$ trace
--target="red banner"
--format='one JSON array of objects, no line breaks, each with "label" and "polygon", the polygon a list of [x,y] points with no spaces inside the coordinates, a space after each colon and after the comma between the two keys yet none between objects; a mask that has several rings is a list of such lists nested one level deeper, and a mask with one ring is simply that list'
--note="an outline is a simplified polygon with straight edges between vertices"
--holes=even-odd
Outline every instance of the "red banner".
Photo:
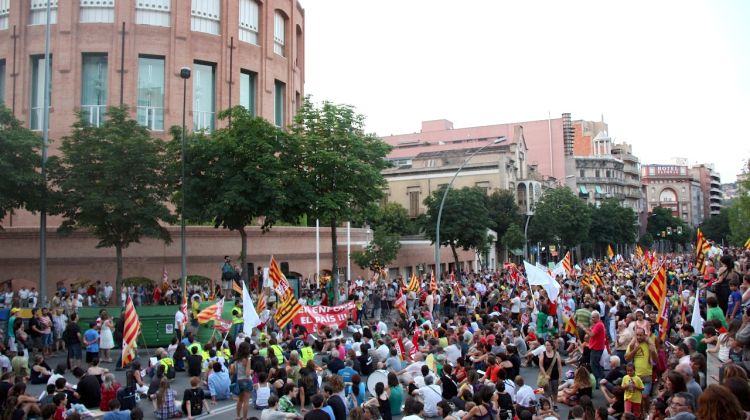
[{"label": "red banner", "polygon": [[345,304],[333,307],[323,306],[309,306],[303,305],[301,310],[295,316],[293,320],[293,325],[301,325],[307,328],[308,331],[316,331],[320,329],[324,326],[332,327],[337,326],[340,330],[345,328],[348,320],[352,319],[352,311],[356,310],[355,302],[348,302]]}]

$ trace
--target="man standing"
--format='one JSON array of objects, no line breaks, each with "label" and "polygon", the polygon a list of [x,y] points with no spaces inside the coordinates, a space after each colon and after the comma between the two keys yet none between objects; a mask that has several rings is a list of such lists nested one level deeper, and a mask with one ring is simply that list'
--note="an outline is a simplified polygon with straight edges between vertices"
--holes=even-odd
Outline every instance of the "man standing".
[{"label": "man standing", "polygon": [[592,326],[590,330],[585,327],[580,327],[589,334],[589,348],[591,349],[590,360],[590,365],[593,373],[596,379],[597,383],[604,377],[600,361],[606,345],[606,331],[603,323],[600,318],[600,313],[595,310],[591,312],[591,320]]},{"label": "man standing", "polygon": [[175,313],[174,330],[175,334],[179,341],[182,339],[182,327],[186,322],[185,315],[179,307]]},{"label": "man standing", "polygon": [[94,321],[89,324],[90,328],[86,331],[83,338],[84,340],[84,344],[86,347],[86,362],[91,363],[95,359],[99,358],[99,333],[96,328],[96,322]]},{"label": "man standing", "polygon": [[649,340],[643,328],[637,327],[635,336],[631,342],[627,347],[625,355],[625,360],[634,364],[635,370],[635,374],[640,377],[644,385],[643,395],[646,396],[650,395],[652,384],[652,362],[657,361],[657,352],[654,343]]}]

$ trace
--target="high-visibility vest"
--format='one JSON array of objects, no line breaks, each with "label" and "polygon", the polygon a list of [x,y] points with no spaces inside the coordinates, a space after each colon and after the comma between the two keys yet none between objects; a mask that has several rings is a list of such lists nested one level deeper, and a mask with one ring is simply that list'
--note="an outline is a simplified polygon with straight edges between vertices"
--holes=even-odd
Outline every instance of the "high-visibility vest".
[{"label": "high-visibility vest", "polygon": [[163,365],[165,369],[164,373],[166,377],[169,373],[170,369],[174,369],[174,363],[172,359],[168,357],[165,357],[159,360],[159,364]]},{"label": "high-visibility vest", "polygon": [[230,361],[231,359],[231,353],[229,349],[228,348],[224,348],[223,350],[222,348],[222,352],[226,361]]},{"label": "high-visibility vest", "polygon": [[205,361],[210,359],[210,357],[209,352],[204,350],[204,351],[201,352],[202,359],[205,363]]},{"label": "high-visibility vest", "polygon": [[280,346],[275,344],[270,347],[274,349],[274,351],[276,356],[278,360],[279,365],[281,365],[284,363],[284,359],[283,352]]},{"label": "high-visibility vest", "polygon": [[193,348],[197,348],[197,354],[201,354],[202,352],[202,347],[200,343],[196,341],[195,341],[187,347],[188,355],[192,355],[193,354],[192,350]]},{"label": "high-visibility vest", "polygon": [[232,324],[241,324],[245,321],[244,320],[242,313],[242,309],[238,307],[235,307],[232,311]]},{"label": "high-visibility vest", "polygon": [[305,365],[306,365],[308,361],[313,360],[314,356],[314,352],[313,349],[309,346],[304,346],[300,351],[300,358],[304,366]]}]

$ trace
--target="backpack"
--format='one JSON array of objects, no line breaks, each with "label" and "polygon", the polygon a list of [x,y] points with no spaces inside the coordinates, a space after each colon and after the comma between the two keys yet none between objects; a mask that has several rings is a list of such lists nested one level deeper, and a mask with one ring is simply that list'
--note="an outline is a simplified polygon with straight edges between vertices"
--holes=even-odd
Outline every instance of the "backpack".
[{"label": "backpack", "polygon": [[134,387],[130,388],[125,387],[118,390],[116,394],[116,399],[120,402],[121,410],[130,410],[136,407],[137,403],[136,396],[136,390]]},{"label": "backpack", "polygon": [[182,409],[184,413],[187,413],[187,403],[190,403],[191,411],[191,415],[194,416],[200,415],[202,413],[203,403],[203,391],[200,389],[195,390],[191,389],[185,392],[190,394],[189,399],[186,398],[182,403]]}]

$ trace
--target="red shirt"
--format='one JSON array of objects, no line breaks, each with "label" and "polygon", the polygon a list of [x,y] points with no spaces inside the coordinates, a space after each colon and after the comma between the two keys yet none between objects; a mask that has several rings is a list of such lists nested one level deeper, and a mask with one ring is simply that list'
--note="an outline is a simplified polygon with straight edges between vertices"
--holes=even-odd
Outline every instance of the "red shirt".
[{"label": "red shirt", "polygon": [[66,410],[64,406],[57,406],[54,417],[54,420],[64,420],[65,418],[65,412]]},{"label": "red shirt", "polygon": [[113,383],[111,390],[107,390],[102,384],[101,388],[101,392],[100,411],[109,411],[109,401],[115,399],[116,399],[116,394],[120,387],[120,383]]},{"label": "red shirt", "polygon": [[591,329],[591,336],[589,340],[589,346],[592,351],[604,350],[605,346],[605,338],[606,334],[603,322],[600,320],[596,323],[595,323]]}]

